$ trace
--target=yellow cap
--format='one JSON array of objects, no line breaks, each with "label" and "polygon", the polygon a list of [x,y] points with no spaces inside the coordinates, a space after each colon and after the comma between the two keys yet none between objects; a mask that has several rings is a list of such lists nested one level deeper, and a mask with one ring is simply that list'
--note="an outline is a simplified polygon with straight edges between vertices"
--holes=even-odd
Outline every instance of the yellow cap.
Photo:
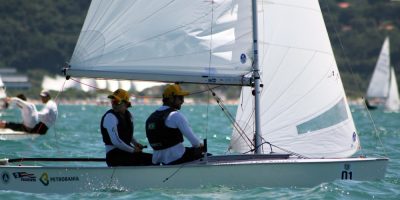
[{"label": "yellow cap", "polygon": [[179,85],[175,84],[170,84],[169,86],[168,84],[164,90],[163,94],[163,98],[168,98],[174,96],[185,96],[189,95],[189,92],[185,91],[183,91]]},{"label": "yellow cap", "polygon": [[124,101],[128,103],[129,103],[129,107],[130,105],[130,96],[128,92],[122,89],[118,89],[114,91],[113,94],[109,95],[108,98],[113,99],[115,99],[119,101]]}]

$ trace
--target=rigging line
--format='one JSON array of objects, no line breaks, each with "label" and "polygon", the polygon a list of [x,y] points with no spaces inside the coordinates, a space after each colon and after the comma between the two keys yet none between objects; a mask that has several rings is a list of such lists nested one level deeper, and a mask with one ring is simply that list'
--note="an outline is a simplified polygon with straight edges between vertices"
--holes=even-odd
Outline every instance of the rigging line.
[{"label": "rigging line", "polygon": [[[237,126],[240,128],[241,132],[240,132],[237,130],[240,136],[231,142],[233,144],[237,144],[235,143],[239,142],[240,138],[243,138],[245,140],[246,144],[249,148],[252,148],[253,144],[252,144],[253,142],[252,141],[242,128],[241,128],[238,123]],[[248,117],[247,121],[244,126],[245,130],[249,126],[252,118],[254,114],[254,109],[253,111],[249,117]],[[252,127],[253,129],[252,134],[253,132],[253,136],[255,132],[254,128],[254,124]],[[235,121],[234,119],[233,121]],[[235,123],[237,123],[236,121]]]},{"label": "rigging line", "polygon": [[232,115],[229,111],[225,106],[222,100],[222,99],[217,96],[216,96],[215,92],[210,89],[210,90],[218,104],[221,108],[223,112],[228,119],[231,123],[235,129],[238,133],[241,138],[243,138],[247,145],[248,145],[250,149],[252,145],[251,139],[245,134],[245,132],[236,121]]},{"label": "rigging line", "polygon": [[[61,89],[54,98],[54,100],[58,108],[59,103],[58,99],[62,92],[64,91],[65,87],[65,86],[67,79],[65,79],[61,88]],[[56,148],[58,152],[60,149],[58,141],[59,137],[58,139],[57,128],[57,124],[59,123],[54,123],[54,129],[53,129],[55,134],[56,144]],[[38,128],[40,129],[42,125]]]},{"label": "rigging line", "polygon": [[[348,64],[348,60],[349,60],[346,55],[345,49],[341,39],[334,22],[333,17],[329,5],[330,4],[325,1],[326,5],[325,3],[328,13],[328,15],[331,20],[334,31],[334,36],[336,36],[338,42],[339,42],[342,53],[344,58],[344,62],[343,63],[345,67],[349,69],[353,79],[354,80],[357,82],[361,83],[361,79],[355,79],[355,74],[353,68]],[[370,120],[373,125],[375,133],[376,137],[377,136],[380,143],[384,151],[384,153],[386,157],[388,156],[387,153],[385,146],[383,144],[378,130],[370,112],[367,107],[366,102],[365,103],[366,98],[364,96],[362,97],[364,110],[367,112]],[[356,84],[358,87],[359,91],[362,91],[361,86],[361,84]],[[360,147],[360,151],[364,154],[363,150],[361,147],[361,143],[359,143]]]},{"label": "rigging line", "polygon": [[[213,37],[213,30],[214,12],[214,2],[215,1],[211,0],[211,11],[210,30],[210,35],[209,50],[209,54],[208,73],[209,78],[211,75],[211,65],[212,61]],[[210,98],[210,94],[208,91],[207,95],[207,99],[206,118],[206,133],[205,137],[207,141],[208,136],[209,122],[209,114]],[[206,160],[207,158],[207,151],[204,156]],[[207,83],[207,87],[210,91],[209,83]],[[202,145],[206,145],[208,144],[204,144]]]},{"label": "rigging line", "polygon": [[[205,90],[198,90],[200,91],[191,92],[190,95],[194,95],[199,94],[206,92],[209,92],[210,87],[209,89]],[[217,85],[219,86],[212,87],[211,89],[213,89],[221,87],[221,85]],[[209,88],[209,84],[207,84],[208,86]]]},{"label": "rigging line", "polygon": [[[387,158],[388,156],[385,146],[384,146],[380,136],[380,132],[379,132],[375,122],[373,119],[373,118],[367,107],[366,103],[364,99],[364,97],[362,98],[363,100],[363,106],[365,110],[367,110],[368,115],[374,128],[374,132],[376,137],[377,137],[380,144],[383,148],[384,154]],[[365,155],[363,149],[361,148],[361,144],[359,141],[360,151],[363,152],[361,153]]]},{"label": "rigging line", "polygon": [[101,89],[95,86],[84,83],[79,80],[75,79],[71,77],[70,78],[70,79],[76,82],[87,86],[95,89],[99,90]]},{"label": "rigging line", "polygon": [[[289,150],[282,148],[267,141],[266,141],[263,139],[266,142],[261,143],[258,147],[263,146],[265,144],[269,144],[271,149],[271,153],[273,153],[272,148],[272,146],[279,149],[292,155],[299,156],[297,157],[306,159],[309,158],[305,156]],[[242,154],[246,154],[254,151],[258,148],[256,146],[255,148],[248,151]]]},{"label": "rigging line", "polygon": [[165,178],[162,182],[164,183],[177,174],[183,167],[187,165],[187,163],[183,164],[181,164],[178,169],[175,170],[172,174]]},{"label": "rigging line", "polygon": [[[207,101],[206,116],[206,123],[205,138],[206,140],[205,140],[203,145],[205,145],[205,147],[207,147],[208,144],[207,143],[208,136],[209,126],[209,113],[210,99],[210,95],[211,94],[207,93]],[[207,153],[208,149],[209,148],[205,148],[206,150],[205,154],[204,155],[205,160],[207,161]],[[208,85],[207,86],[208,88]]]},{"label": "rigging line", "polygon": [[[244,121],[244,127],[240,129],[242,130],[247,129],[248,125],[249,127],[251,123],[254,115],[255,114],[255,110],[253,106],[252,109],[252,111],[248,117],[247,115],[247,119],[243,120],[241,119],[243,118],[238,119],[241,121]],[[243,95],[243,88],[242,91],[242,102],[241,104],[242,112],[247,109],[247,106],[245,107],[243,107],[244,96]],[[245,101],[247,102],[249,101],[253,101],[253,103],[252,104],[248,103],[246,105],[254,105],[254,99],[255,98],[249,98]],[[248,142],[249,140],[250,144],[247,143],[248,147],[251,148],[253,147],[252,142],[250,138],[248,138]],[[236,144],[235,143],[239,142],[240,138],[243,138],[242,134],[241,137],[238,138],[230,143]],[[243,135],[244,134],[248,137],[247,134],[245,134],[245,131],[242,131]],[[254,123],[252,126],[253,128],[254,129]],[[253,135],[255,132],[253,129]],[[233,120],[231,121],[235,121],[237,120]],[[244,115],[241,116],[244,117]]]},{"label": "rigging line", "polygon": [[116,167],[113,167],[113,169],[110,179],[108,186],[108,188],[112,189],[112,183],[114,178],[115,170],[116,172]]}]

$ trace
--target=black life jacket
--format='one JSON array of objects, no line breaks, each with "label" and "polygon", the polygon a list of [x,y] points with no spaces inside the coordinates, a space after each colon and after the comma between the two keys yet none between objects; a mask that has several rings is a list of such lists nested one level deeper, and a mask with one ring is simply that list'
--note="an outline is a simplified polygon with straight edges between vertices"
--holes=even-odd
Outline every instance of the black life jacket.
[{"label": "black life jacket", "polygon": [[125,113],[125,120],[117,113],[112,109],[108,110],[103,116],[101,120],[101,124],[100,125],[103,142],[107,145],[113,145],[111,141],[110,137],[106,128],[103,127],[104,118],[108,113],[112,113],[118,120],[117,128],[118,132],[118,137],[125,143],[131,146],[130,144],[132,140],[133,136],[133,132],[134,128],[131,113],[127,110]]},{"label": "black life jacket", "polygon": [[156,111],[150,115],[150,116],[146,121],[146,135],[149,142],[151,146],[154,150],[160,150],[168,148],[183,142],[183,136],[181,132],[178,128],[170,128],[165,125],[165,122],[170,113],[177,110],[170,108],[163,111]]}]

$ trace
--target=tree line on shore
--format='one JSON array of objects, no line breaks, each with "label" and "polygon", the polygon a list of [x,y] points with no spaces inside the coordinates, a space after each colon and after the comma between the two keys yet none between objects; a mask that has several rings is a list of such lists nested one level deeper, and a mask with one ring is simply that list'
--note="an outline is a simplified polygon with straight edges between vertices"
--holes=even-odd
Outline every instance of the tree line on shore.
[{"label": "tree line on shore", "polygon": [[[52,75],[59,74],[63,63],[69,60],[72,53],[85,17],[90,4],[90,0],[71,1],[67,0],[0,0],[0,54],[0,67],[16,67],[20,73],[26,73],[29,77],[33,87],[30,92],[34,93],[40,91],[41,83],[44,75]],[[389,35],[391,42],[391,62],[398,75],[400,71],[400,2],[387,0],[319,0],[320,4],[344,83],[348,95],[356,97],[363,96],[375,65],[380,49],[385,37]],[[239,95],[239,91],[231,91],[225,96],[234,97]],[[88,95],[77,92],[71,92],[72,96]],[[307,23],[303,22],[306,29]]]}]

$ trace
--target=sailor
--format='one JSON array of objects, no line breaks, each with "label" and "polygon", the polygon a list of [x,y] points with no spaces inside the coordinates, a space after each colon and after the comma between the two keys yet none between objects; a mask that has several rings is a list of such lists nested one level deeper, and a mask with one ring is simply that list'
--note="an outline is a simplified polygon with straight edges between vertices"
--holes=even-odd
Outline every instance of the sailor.
[{"label": "sailor", "polygon": [[122,166],[145,165],[152,165],[151,159],[153,158],[151,154],[142,152],[143,146],[134,138],[133,134],[134,132],[133,117],[127,109],[131,106],[129,93],[122,89],[118,89],[108,96],[111,101],[112,109],[108,110],[103,116],[100,124],[101,132],[106,151],[106,162],[108,166]]},{"label": "sailor", "polygon": [[38,113],[36,107],[33,103],[27,101],[27,99],[24,94],[19,94],[15,97],[11,97],[11,98],[7,97],[6,100],[7,103],[15,103],[20,110],[21,111],[22,123],[11,122],[1,121],[0,124],[0,128],[8,128],[17,131],[31,132],[35,126],[38,122]]},{"label": "sailor", "polygon": [[[179,85],[174,84],[172,85],[167,85],[163,93],[163,105],[150,115],[146,122],[146,135],[149,142],[154,151],[152,159],[153,164],[160,164],[169,165],[178,164],[191,161],[196,160],[202,157],[203,144],[193,132],[187,120],[183,114],[179,112],[181,106],[184,102],[184,96],[186,96],[190,93],[181,89]],[[193,147],[184,147],[183,142],[184,140],[183,136],[187,138]]]},{"label": "sailor", "polygon": [[35,127],[30,131],[31,133],[46,134],[47,130],[52,126],[55,124],[57,118],[58,112],[57,104],[52,100],[49,91],[45,90],[44,90],[40,92],[41,102],[45,104],[44,107],[38,112],[39,122],[39,123],[35,125]]}]

